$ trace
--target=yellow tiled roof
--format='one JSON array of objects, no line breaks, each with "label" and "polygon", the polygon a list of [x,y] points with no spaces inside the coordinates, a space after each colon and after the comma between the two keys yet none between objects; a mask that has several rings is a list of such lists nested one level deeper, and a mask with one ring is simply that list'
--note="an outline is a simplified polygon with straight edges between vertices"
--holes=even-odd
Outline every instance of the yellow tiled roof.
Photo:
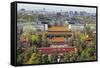
[{"label": "yellow tiled roof", "polygon": [[53,26],[49,28],[48,27],[48,31],[71,31],[69,29],[64,26]]},{"label": "yellow tiled roof", "polygon": [[53,38],[48,40],[55,42],[64,42],[65,40],[65,38],[63,37],[55,37]]}]

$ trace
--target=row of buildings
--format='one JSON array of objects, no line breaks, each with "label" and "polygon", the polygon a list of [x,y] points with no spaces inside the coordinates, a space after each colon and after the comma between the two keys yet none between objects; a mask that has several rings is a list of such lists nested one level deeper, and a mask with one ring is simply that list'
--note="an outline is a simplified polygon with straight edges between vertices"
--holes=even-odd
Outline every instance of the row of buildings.
[{"label": "row of buildings", "polygon": [[91,16],[95,17],[97,15],[94,13],[89,13],[85,11],[64,11],[60,10],[59,12],[53,11],[47,11],[44,7],[43,10],[34,11],[30,10],[26,10],[23,8],[19,10],[18,9],[18,14],[39,14],[50,15],[54,15],[58,13],[60,13],[64,16],[70,17],[75,16]]}]

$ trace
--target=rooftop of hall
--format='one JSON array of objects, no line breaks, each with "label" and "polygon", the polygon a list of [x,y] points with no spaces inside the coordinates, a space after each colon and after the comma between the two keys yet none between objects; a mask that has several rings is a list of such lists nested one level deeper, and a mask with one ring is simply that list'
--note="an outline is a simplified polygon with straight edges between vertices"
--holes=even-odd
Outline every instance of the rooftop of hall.
[{"label": "rooftop of hall", "polygon": [[69,31],[71,30],[65,26],[52,26],[48,28],[49,33],[51,31],[57,32],[56,31],[60,32],[58,31],[60,31],[64,32]]},{"label": "rooftop of hall", "polygon": [[52,37],[54,38],[49,38],[49,41],[54,42],[64,42],[65,40],[65,38],[63,37]]}]

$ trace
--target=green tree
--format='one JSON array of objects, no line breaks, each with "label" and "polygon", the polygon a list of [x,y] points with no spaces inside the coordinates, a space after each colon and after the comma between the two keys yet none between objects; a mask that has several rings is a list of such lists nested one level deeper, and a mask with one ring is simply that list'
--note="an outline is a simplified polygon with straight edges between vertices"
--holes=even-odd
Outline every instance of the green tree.
[{"label": "green tree", "polygon": [[44,31],[42,34],[42,47],[46,47],[46,33]]},{"label": "green tree", "polygon": [[31,58],[24,64],[38,64],[39,62],[39,56],[40,58],[39,54],[33,53],[32,52]]},{"label": "green tree", "polygon": [[33,44],[33,45],[37,45],[38,39],[38,35],[32,35],[32,39],[31,37]]}]

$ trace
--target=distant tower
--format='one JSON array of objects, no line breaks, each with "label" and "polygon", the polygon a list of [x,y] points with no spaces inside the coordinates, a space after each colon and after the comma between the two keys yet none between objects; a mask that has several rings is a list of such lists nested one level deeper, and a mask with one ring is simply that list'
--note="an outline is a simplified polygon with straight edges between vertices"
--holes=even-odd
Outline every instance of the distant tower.
[{"label": "distant tower", "polygon": [[43,12],[45,12],[45,8],[43,8]]},{"label": "distant tower", "polygon": [[46,12],[45,8],[44,7],[42,13],[45,14]]},{"label": "distant tower", "polygon": [[59,12],[55,15],[57,15],[56,19],[57,21],[57,25],[60,25],[61,23],[61,13]]},{"label": "distant tower", "polygon": [[59,11],[62,12],[62,10]]}]

